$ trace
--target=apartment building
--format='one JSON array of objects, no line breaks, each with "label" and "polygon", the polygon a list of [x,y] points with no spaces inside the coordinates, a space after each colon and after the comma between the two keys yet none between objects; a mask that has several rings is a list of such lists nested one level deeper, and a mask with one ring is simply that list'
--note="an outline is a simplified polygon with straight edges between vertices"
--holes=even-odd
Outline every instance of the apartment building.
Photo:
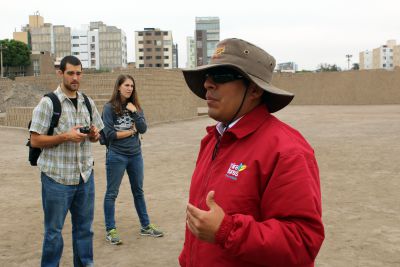
[{"label": "apartment building", "polygon": [[186,67],[187,68],[194,68],[196,65],[196,48],[194,38],[190,36],[189,35],[186,39],[187,56]]},{"label": "apartment building", "polygon": [[71,53],[71,49],[70,36],[71,32],[70,28],[63,25],[53,25],[50,23],[44,23],[44,19],[38,12],[33,15],[29,15],[29,24],[23,27],[21,32],[14,32],[13,35],[14,40],[17,40],[25,43],[31,48],[32,52],[36,53],[45,52],[49,52],[56,57],[61,58]]},{"label": "apartment building", "polygon": [[[100,69],[127,68],[127,43],[126,36],[125,32],[118,28],[114,26],[109,26],[105,24],[101,21],[95,22],[90,22],[90,31],[97,31],[98,37],[99,57],[98,57]],[[91,40],[96,40],[96,34],[91,35]],[[91,56],[96,56],[95,54],[91,54]]]},{"label": "apartment building", "polygon": [[[164,31],[157,28],[144,28],[144,31],[135,31],[135,62],[136,68],[152,67],[170,69],[174,67],[174,64],[177,66],[177,46],[174,48],[173,40],[171,31]],[[176,50],[175,54],[176,62],[174,63],[174,50]]]},{"label": "apartment building", "polygon": [[82,25],[81,28],[73,30],[71,36],[71,54],[79,58],[82,64],[82,67],[86,69],[100,69],[99,50],[99,45],[98,30],[91,31],[89,25]]},{"label": "apartment building", "polygon": [[127,45],[126,34],[120,29],[114,26],[109,26],[100,21],[94,22],[90,22],[89,26],[86,25],[72,32],[70,28],[63,25],[54,25],[50,23],[45,23],[43,18],[38,12],[33,15],[29,16],[29,24],[22,28],[22,32],[14,32],[14,39],[24,42],[31,46],[32,52],[50,52],[52,56],[56,59],[55,66],[64,57],[71,54],[77,56],[82,62],[83,68],[102,69],[126,68],[127,64]]},{"label": "apartment building", "polygon": [[216,45],[220,40],[220,22],[218,17],[195,17],[195,30],[196,58],[196,62],[197,66],[205,65],[209,63],[212,55],[214,52]]},{"label": "apartment building", "polygon": [[278,72],[284,72],[295,73],[298,69],[298,65],[296,63],[292,62],[285,62],[283,63],[278,63],[276,66],[275,71]]},{"label": "apartment building", "polygon": [[400,45],[396,45],[396,40],[388,40],[385,45],[383,45],[377,48],[372,49],[372,51],[368,50],[359,53],[360,69],[384,69],[391,70],[396,66],[400,66]]}]

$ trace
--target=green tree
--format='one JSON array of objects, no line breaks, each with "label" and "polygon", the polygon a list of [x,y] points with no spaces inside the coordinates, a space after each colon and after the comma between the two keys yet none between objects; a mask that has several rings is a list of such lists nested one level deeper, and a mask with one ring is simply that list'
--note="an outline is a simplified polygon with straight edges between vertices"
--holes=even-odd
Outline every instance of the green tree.
[{"label": "green tree", "polygon": [[23,66],[23,67],[27,66],[31,64],[30,59],[30,51],[28,45],[22,42],[14,40],[4,39],[5,40],[0,40],[0,45],[2,46],[3,50],[3,65],[8,73],[8,67],[18,67]]},{"label": "green tree", "polygon": [[359,70],[360,68],[358,63],[353,63],[353,65],[351,69],[354,70]]},{"label": "green tree", "polygon": [[326,63],[321,63],[318,67],[317,72],[334,72],[341,71],[341,68],[339,67],[335,64],[331,65]]}]

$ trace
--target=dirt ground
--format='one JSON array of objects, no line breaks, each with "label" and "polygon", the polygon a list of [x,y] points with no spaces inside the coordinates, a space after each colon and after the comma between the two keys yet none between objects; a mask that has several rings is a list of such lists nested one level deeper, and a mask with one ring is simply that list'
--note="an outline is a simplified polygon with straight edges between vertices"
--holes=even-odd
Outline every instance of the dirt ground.
[{"label": "dirt ground", "polygon": [[[323,203],[323,219],[326,231],[326,238],[317,259],[316,266],[400,266],[400,106],[290,106],[276,115],[302,132],[315,149],[320,168]],[[202,117],[186,121],[153,125],[143,137],[143,149],[145,164],[145,194],[151,220],[166,232],[165,237],[157,239],[138,235],[139,225],[127,179],[124,178],[117,204],[116,219],[124,244],[120,246],[112,246],[105,242],[102,203],[105,191],[104,146],[94,145],[95,164],[96,198],[94,229],[94,253],[96,266],[177,266],[177,258],[183,243],[186,201],[188,196],[188,188],[201,137],[205,134],[205,126],[214,123],[208,117]],[[37,168],[29,166],[27,161],[26,130],[0,127],[0,143],[2,151],[0,155],[0,227],[2,234],[0,241],[0,266],[39,266],[43,231],[41,200],[41,185]],[[72,266],[71,231],[70,217],[68,215],[64,229],[64,250],[61,266]]]}]

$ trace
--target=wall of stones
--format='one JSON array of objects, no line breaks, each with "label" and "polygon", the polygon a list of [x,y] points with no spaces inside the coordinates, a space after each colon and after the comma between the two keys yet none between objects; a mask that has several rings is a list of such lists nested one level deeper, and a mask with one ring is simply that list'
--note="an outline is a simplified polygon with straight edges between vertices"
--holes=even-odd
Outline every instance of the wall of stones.
[{"label": "wall of stones", "polygon": [[[274,85],[292,92],[296,95],[292,104],[305,105],[367,105],[400,104],[400,68],[393,71],[375,70],[315,73],[299,73],[295,74],[285,73],[275,73],[273,79]],[[153,69],[134,69],[122,72],[91,74],[84,75],[81,84],[81,90],[86,93],[94,99],[100,112],[103,106],[110,98],[116,78],[120,73],[131,74],[135,79],[142,106],[149,124],[173,121],[192,118],[198,115],[197,108],[205,106],[205,102],[197,98],[187,87],[181,71],[177,69],[173,70]],[[4,90],[14,84],[29,84],[43,87],[51,91],[55,89],[60,80],[54,75],[45,75],[38,77],[18,77],[15,81],[5,80],[0,80],[0,90]],[[25,127],[30,119],[33,107],[13,107],[8,109],[4,119],[0,121],[9,126]]]}]

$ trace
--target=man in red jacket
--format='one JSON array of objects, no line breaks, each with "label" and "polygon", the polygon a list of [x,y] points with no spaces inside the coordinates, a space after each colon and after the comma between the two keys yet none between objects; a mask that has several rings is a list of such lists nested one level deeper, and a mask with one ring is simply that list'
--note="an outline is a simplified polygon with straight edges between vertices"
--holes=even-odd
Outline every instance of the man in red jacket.
[{"label": "man in red jacket", "polygon": [[271,114],[283,108],[290,103],[294,95],[271,85],[272,74],[275,66],[275,59],[265,51],[254,45],[239,39],[227,39],[218,43],[210,64],[183,71],[185,79],[190,89],[198,96],[207,100],[209,116],[219,122],[214,126],[207,128],[207,134],[202,141],[191,183],[187,211],[185,241],[179,260],[181,266],[191,267],[206,266],[314,266],[314,262],[324,238],[324,230],[321,218],[321,198],[319,172],[313,150],[299,132],[279,120]]}]

